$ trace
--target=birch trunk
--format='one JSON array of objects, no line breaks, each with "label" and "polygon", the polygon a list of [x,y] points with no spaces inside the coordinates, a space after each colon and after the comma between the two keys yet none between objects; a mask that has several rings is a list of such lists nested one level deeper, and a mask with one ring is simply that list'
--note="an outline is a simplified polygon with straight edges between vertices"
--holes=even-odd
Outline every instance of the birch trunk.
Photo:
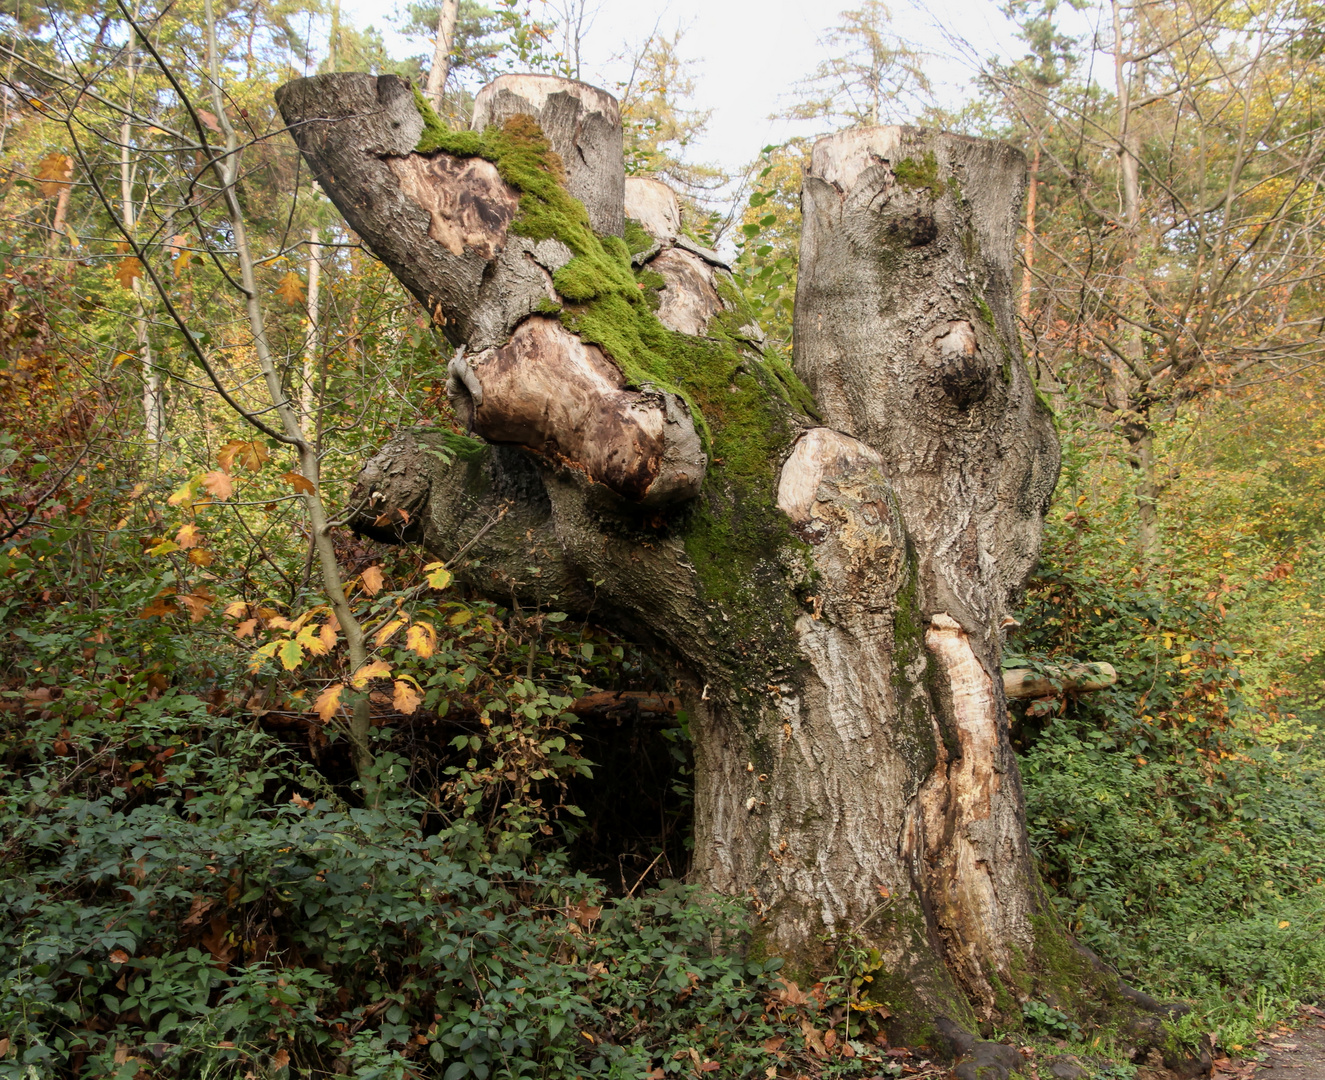
[{"label": "birch trunk", "polygon": [[[452,397],[480,440],[439,431],[404,431],[366,465],[351,498],[356,528],[379,539],[419,543],[457,566],[474,588],[595,616],[651,644],[684,671],[682,693],[695,743],[695,848],[691,878],[733,896],[749,897],[760,919],[751,949],[783,955],[798,980],[825,966],[845,940],[879,950],[870,997],[886,1005],[894,1037],[973,1059],[957,1068],[967,1077],[1007,1074],[1021,1059],[1011,1048],[977,1043],[969,1033],[1020,1023],[1020,1003],[1045,999],[1082,1015],[1124,1007],[1118,984],[1098,972],[1056,921],[1039,886],[1027,843],[1021,783],[1007,735],[999,630],[1038,555],[1042,522],[1058,471],[1058,443],[1018,348],[1013,271],[1024,162],[1009,146],[904,128],[867,128],[820,140],[803,187],[803,226],[795,327],[795,373],[765,350],[716,255],[678,235],[675,198],[656,180],[617,184],[615,167],[580,182],[599,206],[553,226],[554,196],[508,154],[532,152],[549,102],[583,122],[547,124],[543,177],[594,172],[582,139],[596,125],[601,148],[619,121],[606,96],[569,80],[520,76],[520,94],[486,93],[505,142],[446,141],[468,151],[416,150],[426,128],[408,89],[395,78],[343,74],[296,81],[277,92],[288,125],[326,194],[464,352],[449,363]],[[629,206],[633,254],[610,233]]]}]

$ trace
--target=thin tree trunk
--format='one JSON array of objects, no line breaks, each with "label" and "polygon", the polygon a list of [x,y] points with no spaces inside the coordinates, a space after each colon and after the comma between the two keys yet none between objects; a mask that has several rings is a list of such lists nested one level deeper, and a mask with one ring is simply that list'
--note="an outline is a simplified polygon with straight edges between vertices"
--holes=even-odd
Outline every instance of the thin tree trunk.
[{"label": "thin tree trunk", "polygon": [[318,364],[321,337],[320,310],[321,247],[319,228],[310,229],[307,302],[308,326],[303,356],[301,387],[301,424],[305,432],[312,433],[316,428],[318,402],[317,397],[319,381]]},{"label": "thin tree trunk", "polygon": [[[164,432],[164,406],[162,382],[152,353],[148,330],[148,323],[141,278],[134,277],[131,284],[135,313],[133,325],[143,383],[144,438],[154,454],[158,451]],[[136,209],[133,194],[134,171],[131,150],[132,129],[127,112],[120,129],[121,154],[120,158],[121,214],[126,233],[133,236],[136,224]],[[130,48],[127,60],[128,97],[132,98],[136,77],[135,52]]]},{"label": "thin tree trunk", "polygon": [[450,55],[453,45],[458,12],[459,0],[441,0],[433,58],[426,85],[425,96],[436,110],[441,111],[444,92],[450,66]]},{"label": "thin tree trunk", "polygon": [[[320,464],[315,444],[300,424],[298,413],[286,394],[265,332],[265,321],[244,214],[236,191],[240,170],[238,137],[227,115],[222,93],[212,0],[205,0],[209,71],[212,93],[212,104],[225,138],[225,154],[211,163],[218,176],[232,232],[253,346],[270,400],[286,437],[298,449],[300,472],[314,487],[303,495],[325,595],[345,637],[352,671],[367,663],[367,648],[362,628],[348,602],[330,533],[330,523],[321,497]],[[375,802],[377,790],[371,746],[371,716],[366,695],[355,705],[348,726],[353,764],[369,802]]]},{"label": "thin tree trunk", "polygon": [[1112,0],[1114,35],[1115,87],[1118,99],[1119,119],[1118,145],[1124,243],[1120,271],[1122,282],[1119,301],[1118,354],[1111,362],[1113,370],[1112,402],[1132,451],[1130,459],[1136,473],[1139,522],[1138,545],[1143,561],[1150,566],[1158,560],[1158,485],[1153,450],[1153,433],[1148,416],[1143,415],[1149,380],[1145,373],[1145,346],[1141,328],[1145,315],[1144,269],[1139,239],[1141,217],[1140,138],[1132,96],[1144,87],[1144,61],[1134,61],[1131,73],[1127,69],[1127,51],[1135,42],[1125,44],[1122,0]]}]

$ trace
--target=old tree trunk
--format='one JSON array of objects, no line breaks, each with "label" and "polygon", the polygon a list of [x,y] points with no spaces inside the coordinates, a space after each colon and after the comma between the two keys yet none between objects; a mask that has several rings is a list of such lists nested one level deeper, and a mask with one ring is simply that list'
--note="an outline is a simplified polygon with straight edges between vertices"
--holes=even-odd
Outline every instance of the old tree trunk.
[{"label": "old tree trunk", "polygon": [[[717,257],[681,235],[675,197],[659,182],[624,178],[618,103],[593,87],[554,77],[503,76],[478,95],[475,132],[448,132],[403,80],[337,73],[291,82],[277,93],[280,109],[319,182],[355,229],[422,304],[454,347],[447,390],[475,439],[424,430],[400,434],[366,465],[353,497],[358,529],[384,540],[415,542],[448,559],[481,533],[460,564],[471,585],[504,600],[516,592],[585,613],[654,645],[683,668],[696,765],[694,880],[752,902],[760,920],[752,948],[787,956],[787,972],[814,972],[836,934],[879,950],[870,997],[888,1004],[898,1037],[970,1052],[970,1031],[1019,1022],[1022,1001],[1047,999],[1080,1014],[1124,1010],[1128,995],[1072,944],[1050,910],[1033,870],[999,670],[1002,626],[1038,555],[1042,521],[1058,472],[1058,441],[1020,355],[1013,314],[1015,225],[1025,180],[1022,155],[1001,143],[895,127],[860,128],[819,141],[806,179],[793,371],[762,340]],[[1015,1064],[981,1043],[976,1061],[1000,1071]]]}]

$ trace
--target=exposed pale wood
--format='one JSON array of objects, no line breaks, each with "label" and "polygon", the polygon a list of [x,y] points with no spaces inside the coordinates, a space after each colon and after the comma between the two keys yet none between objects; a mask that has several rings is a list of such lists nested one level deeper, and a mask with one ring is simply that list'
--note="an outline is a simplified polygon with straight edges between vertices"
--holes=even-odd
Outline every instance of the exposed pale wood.
[{"label": "exposed pale wood", "polygon": [[1005,698],[1013,699],[1026,699],[1043,697],[1060,693],[1083,693],[1101,690],[1116,684],[1118,676],[1114,667],[1107,663],[1095,663],[1073,664],[1049,671],[1033,671],[1029,669],[1005,669],[1002,674]]},{"label": "exposed pale wood", "polygon": [[622,496],[645,505],[693,497],[700,489],[707,461],[687,409],[671,395],[626,389],[623,374],[596,346],[585,344],[553,318],[536,317],[523,321],[507,344],[466,360],[482,389],[482,400],[467,411],[472,430],[492,442],[517,444],[535,451],[551,461],[578,471]]},{"label": "exposed pale wood", "polygon": [[674,240],[680,233],[681,224],[679,203],[675,193],[664,182],[648,177],[630,176],[625,178],[624,189],[624,209],[625,217],[635,220],[654,237],[660,241]]},{"label": "exposed pale wood", "polygon": [[490,124],[501,124],[514,115],[526,115],[534,117],[565,166],[568,190],[585,205],[591,225],[599,234],[621,236],[624,228],[624,192],[625,178],[620,105],[611,94],[575,80],[547,75],[514,74],[501,76],[483,88],[474,100],[473,127],[480,130]]},{"label": "exposed pale wood", "polygon": [[[620,367],[595,347],[585,347],[553,320],[534,315],[549,302],[559,302],[551,275],[572,259],[568,247],[553,238],[537,241],[510,232],[520,198],[487,160],[413,151],[424,127],[408,85],[396,77],[346,73],[296,80],[277,91],[278,105],[322,186],[359,234],[424,305],[449,339],[467,351],[451,361],[449,388],[473,431],[495,441],[524,445],[628,500],[651,506],[691,498],[699,491],[707,464],[689,411],[679,397],[644,388],[627,389]],[[599,230],[621,232],[624,179],[619,110],[610,95],[571,80],[539,76],[507,76],[495,81],[478,96],[475,124],[500,123],[517,114],[534,114],[565,159],[568,187],[599,215]],[[708,267],[693,255],[677,253],[671,261],[688,268],[666,291],[666,308],[679,328],[700,333],[719,304]]]}]

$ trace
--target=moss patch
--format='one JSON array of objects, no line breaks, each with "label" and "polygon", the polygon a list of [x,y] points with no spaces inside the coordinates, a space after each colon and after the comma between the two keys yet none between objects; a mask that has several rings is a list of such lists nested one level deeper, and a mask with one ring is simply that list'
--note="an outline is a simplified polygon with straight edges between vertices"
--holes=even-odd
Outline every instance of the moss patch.
[{"label": "moss patch", "polygon": [[910,157],[898,162],[893,169],[894,177],[899,186],[911,190],[927,190],[934,201],[941,198],[945,190],[945,185],[940,179],[937,159],[933,151],[926,151],[920,162]]},{"label": "moss patch", "polygon": [[[813,399],[782,357],[764,357],[750,346],[739,329],[755,319],[736,290],[720,282],[720,292],[729,309],[712,320],[706,338],[694,338],[668,330],[656,318],[658,275],[646,269],[634,274],[630,256],[654,243],[636,223],[627,223],[626,240],[594,234],[583,205],[566,191],[562,164],[533,119],[520,115],[480,133],[450,131],[416,91],[416,104],[425,124],[417,152],[481,157],[494,163],[503,179],[520,193],[519,211],[510,231],[535,239],[558,238],[574,257],[553,275],[553,284],[566,303],[559,313],[562,323],[583,340],[597,345],[621,368],[630,386],[671,391],[687,403],[711,460],[701,498],[670,513],[664,527],[679,531],[707,598],[725,607],[719,632],[734,646],[730,653],[749,658],[749,672],[734,672],[740,711],[753,719],[762,711],[767,668],[790,655],[796,606],[787,589],[780,553],[805,546],[791,534],[786,517],[775,507],[779,470],[797,430],[797,417],[812,412]],[[769,595],[789,596],[784,610],[770,613],[766,602]]]}]

